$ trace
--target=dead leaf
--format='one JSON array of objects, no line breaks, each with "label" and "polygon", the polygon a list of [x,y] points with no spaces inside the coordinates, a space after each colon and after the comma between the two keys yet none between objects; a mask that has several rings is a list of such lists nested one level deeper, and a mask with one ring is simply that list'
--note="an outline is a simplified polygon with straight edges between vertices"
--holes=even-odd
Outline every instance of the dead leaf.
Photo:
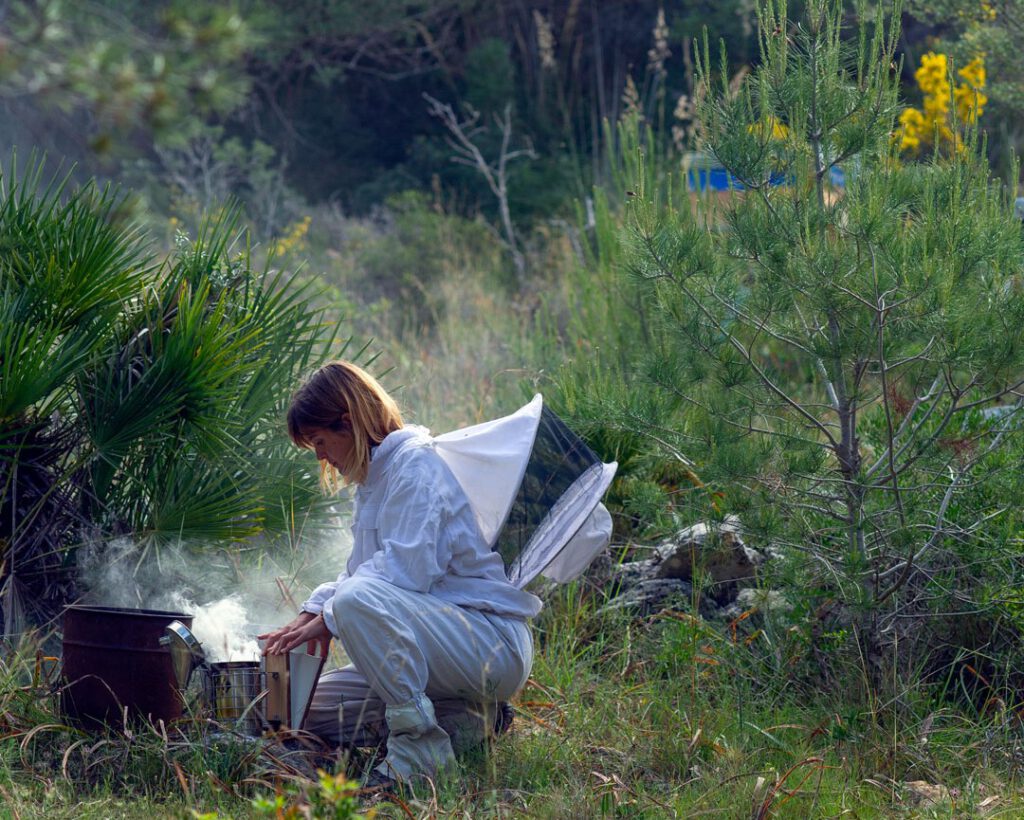
[{"label": "dead leaf", "polygon": [[913,805],[924,807],[934,807],[950,801],[951,795],[948,788],[940,784],[930,784],[925,781],[909,781],[902,784],[907,793],[908,801]]}]

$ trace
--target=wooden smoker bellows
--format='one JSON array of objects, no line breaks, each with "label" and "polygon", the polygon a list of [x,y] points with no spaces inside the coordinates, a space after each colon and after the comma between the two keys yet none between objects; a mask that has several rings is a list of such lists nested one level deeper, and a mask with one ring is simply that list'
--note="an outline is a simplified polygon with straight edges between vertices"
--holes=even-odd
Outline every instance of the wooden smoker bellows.
[{"label": "wooden smoker bellows", "polygon": [[265,713],[267,723],[275,731],[282,728],[300,729],[308,713],[317,682],[326,659],[328,643],[315,641],[303,646],[298,647],[283,655],[263,655],[263,664],[267,694]]}]

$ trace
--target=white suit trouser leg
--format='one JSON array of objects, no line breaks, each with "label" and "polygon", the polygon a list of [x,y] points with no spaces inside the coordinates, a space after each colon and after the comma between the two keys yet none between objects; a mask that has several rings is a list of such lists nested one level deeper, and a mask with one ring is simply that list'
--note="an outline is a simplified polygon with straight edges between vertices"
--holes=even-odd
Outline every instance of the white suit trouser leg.
[{"label": "white suit trouser leg", "polygon": [[380,725],[381,703],[388,728],[388,751],[383,772],[406,779],[417,773],[432,773],[454,759],[449,735],[439,726],[433,702],[456,700],[485,704],[509,699],[526,682],[532,663],[532,642],[526,622],[459,607],[430,595],[405,590],[383,581],[355,576],[342,583],[331,603],[344,649],[355,667],[328,674],[318,685],[306,727],[315,732],[328,727],[332,710],[340,733],[340,742],[357,742],[360,731]]},{"label": "white suit trouser leg", "polygon": [[[303,728],[334,744],[355,747],[378,747],[387,740],[388,730],[385,718],[386,706],[364,677],[353,665],[327,671],[320,678]],[[455,754],[467,751],[482,744],[493,729],[496,716],[492,703],[454,698],[432,697],[438,724],[450,735]]]}]

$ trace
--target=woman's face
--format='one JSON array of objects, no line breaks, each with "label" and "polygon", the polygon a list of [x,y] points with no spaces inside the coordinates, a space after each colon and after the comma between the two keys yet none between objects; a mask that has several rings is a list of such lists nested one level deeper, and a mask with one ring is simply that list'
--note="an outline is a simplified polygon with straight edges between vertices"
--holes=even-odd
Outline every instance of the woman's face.
[{"label": "woman's face", "polygon": [[[327,462],[344,476],[351,467],[354,453],[353,435],[350,429],[339,431],[326,428],[319,428],[311,431],[307,438],[312,445],[316,456],[318,460]],[[347,428],[347,413],[344,419]]]}]

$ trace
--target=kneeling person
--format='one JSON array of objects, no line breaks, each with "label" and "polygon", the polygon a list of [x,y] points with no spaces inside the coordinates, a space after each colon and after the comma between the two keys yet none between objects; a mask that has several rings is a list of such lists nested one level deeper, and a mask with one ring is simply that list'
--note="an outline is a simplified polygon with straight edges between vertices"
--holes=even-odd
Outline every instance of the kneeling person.
[{"label": "kneeling person", "polygon": [[532,666],[533,646],[527,619],[539,613],[541,600],[508,582],[500,555],[490,550],[481,535],[465,492],[436,451],[426,428],[403,425],[397,405],[373,377],[348,362],[332,362],[319,370],[295,393],[288,414],[289,435],[297,445],[313,450],[321,465],[321,482],[327,491],[336,491],[339,479],[356,485],[352,551],[345,570],[332,582],[320,585],[303,605],[303,611],[293,622],[265,636],[267,654],[283,653],[310,640],[339,637],[352,665],[327,673],[319,680],[305,727],[331,741],[354,746],[375,743],[387,735],[387,755],[376,771],[381,777],[407,780],[418,774],[432,774],[453,760],[452,741],[444,727],[479,723],[525,684]]}]

